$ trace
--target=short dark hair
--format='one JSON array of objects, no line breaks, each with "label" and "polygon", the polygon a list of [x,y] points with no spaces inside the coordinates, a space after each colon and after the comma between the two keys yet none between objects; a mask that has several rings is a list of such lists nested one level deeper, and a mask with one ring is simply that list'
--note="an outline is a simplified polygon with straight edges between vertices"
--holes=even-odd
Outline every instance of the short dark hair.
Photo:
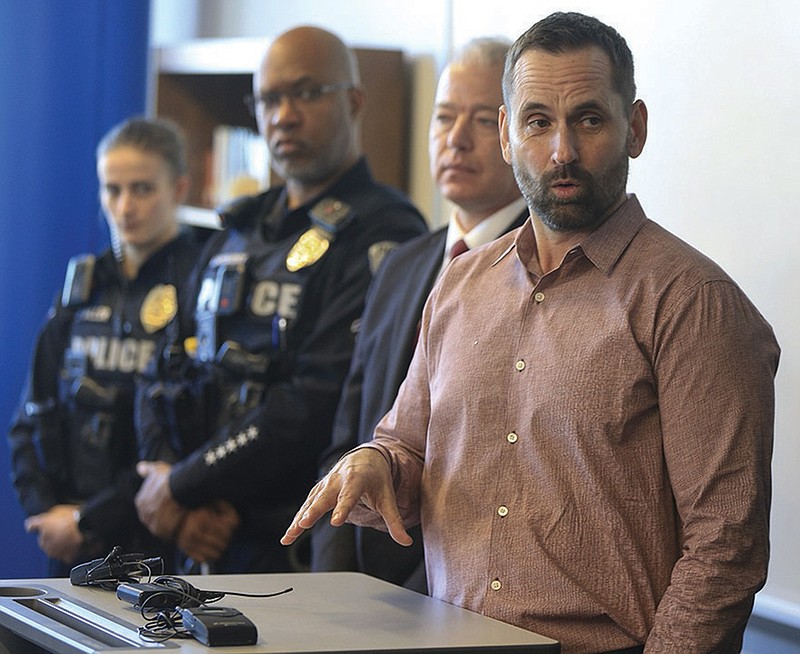
[{"label": "short dark hair", "polygon": [[512,95],[512,79],[513,71],[521,55],[527,50],[534,49],[556,54],[578,50],[593,46],[599,47],[609,57],[612,67],[612,85],[628,106],[635,101],[636,89],[634,78],[634,67],[632,54],[624,38],[613,28],[590,16],[575,12],[556,12],[537,22],[519,37],[512,46],[506,58],[503,79],[503,88],[504,102],[508,105]]},{"label": "short dark hair", "polygon": [[97,147],[96,154],[98,160],[108,152],[118,147],[125,146],[131,146],[143,151],[155,153],[161,155],[171,169],[175,178],[186,174],[188,168],[183,134],[175,124],[170,121],[162,119],[131,118],[113,127],[101,140]]}]

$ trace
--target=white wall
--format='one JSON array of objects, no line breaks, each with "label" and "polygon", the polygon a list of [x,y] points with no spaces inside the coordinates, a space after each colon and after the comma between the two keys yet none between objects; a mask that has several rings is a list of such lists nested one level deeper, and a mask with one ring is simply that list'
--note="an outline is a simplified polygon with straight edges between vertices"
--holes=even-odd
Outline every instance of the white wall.
[{"label": "white wall", "polygon": [[417,62],[416,73],[411,193],[423,211],[436,219],[441,210],[428,176],[427,125],[437,71],[453,47],[476,35],[504,35],[514,38],[539,18],[555,10],[581,10],[613,25],[625,36],[635,55],[639,93],[650,109],[649,138],[643,155],[633,163],[629,189],[636,192],[651,217],[713,257],[739,282],[774,327],[784,349],[778,378],[772,539],[773,553],[769,583],[758,599],[762,610],[778,608],[800,627],[800,465],[800,214],[798,207],[800,148],[797,125],[800,106],[800,5],[793,0],[766,0],[754,3],[737,0],[598,0],[565,4],[544,0],[535,3],[521,0],[406,0],[400,3],[387,0],[295,0],[290,3],[266,0],[153,0],[153,43],[162,44],[198,37],[271,36],[297,23],[315,23],[332,29],[354,45],[404,48]]}]

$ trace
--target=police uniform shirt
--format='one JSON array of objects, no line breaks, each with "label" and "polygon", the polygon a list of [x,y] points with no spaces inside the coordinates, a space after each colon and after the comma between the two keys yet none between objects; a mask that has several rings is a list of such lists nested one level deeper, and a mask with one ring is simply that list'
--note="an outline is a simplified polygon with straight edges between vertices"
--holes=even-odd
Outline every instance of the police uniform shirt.
[{"label": "police uniform shirt", "polygon": [[[132,512],[130,477],[137,459],[132,410],[132,397],[136,378],[150,364],[158,341],[176,311],[177,294],[201,252],[192,235],[184,233],[151,256],[142,266],[135,280],[125,279],[110,250],[97,258],[91,279],[91,292],[87,300],[67,307],[57,300],[36,342],[32,367],[9,437],[12,460],[12,480],[26,515],[38,514],[59,503],[84,503],[83,516],[94,529],[114,534],[121,501]],[[111,490],[116,485],[125,498]]]},{"label": "police uniform shirt", "polygon": [[[292,211],[287,210],[284,189],[274,189],[246,201],[223,219],[227,229],[208,244],[206,272],[201,276],[197,312],[198,346],[208,360],[231,342],[243,352],[268,362],[267,372],[254,378],[266,387],[256,406],[238,415],[227,403],[240,401],[242,379],[223,373],[221,406],[216,415],[208,415],[206,422],[213,425],[207,441],[173,467],[170,484],[177,501],[190,507],[221,498],[235,502],[240,512],[267,511],[277,505],[294,507],[315,479],[319,455],[329,442],[332,420],[353,349],[354,335],[368,286],[382,255],[394,245],[427,231],[423,218],[401,193],[375,183],[363,158],[320,197]],[[293,258],[307,233],[318,226],[320,213],[331,238],[323,254],[311,249],[299,266]],[[236,266],[245,261],[244,285],[240,294],[214,293],[214,283],[221,283],[220,265]],[[214,329],[204,329],[202,323],[209,299],[220,310],[212,320]],[[277,531],[286,527],[284,511],[272,526],[262,515],[259,519],[260,528]],[[232,301],[241,303],[233,313],[226,312]]]}]

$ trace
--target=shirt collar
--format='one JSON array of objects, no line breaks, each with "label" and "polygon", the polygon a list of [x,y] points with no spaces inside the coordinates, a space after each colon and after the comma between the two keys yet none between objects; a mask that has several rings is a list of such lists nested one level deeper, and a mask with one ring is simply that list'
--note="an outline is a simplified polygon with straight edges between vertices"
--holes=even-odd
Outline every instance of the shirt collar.
[{"label": "shirt collar", "polygon": [[483,220],[471,230],[465,233],[462,229],[456,217],[457,209],[453,208],[448,225],[445,247],[445,257],[446,259],[454,243],[460,239],[464,240],[470,250],[474,249],[494,240],[506,232],[508,228],[525,208],[525,200],[520,197]]},{"label": "shirt collar", "polygon": [[[629,194],[627,198],[617,210],[595,230],[586,237],[575,249],[580,249],[589,260],[603,273],[608,274],[629,244],[648,220],[635,194]],[[530,263],[536,256],[535,239],[530,216],[517,236],[513,245],[506,250],[498,259],[498,261],[508,254],[511,250],[516,249],[518,259],[531,271]]]},{"label": "shirt collar", "polygon": [[278,199],[272,204],[270,213],[266,217],[267,228],[272,230],[276,238],[282,238],[310,225],[309,211],[322,199],[332,197],[346,201],[354,191],[375,183],[365,157],[362,156],[330,186],[315,197],[303,204],[293,209],[288,209],[288,197],[285,185],[280,187]]},{"label": "shirt collar", "polygon": [[580,246],[587,258],[599,269],[607,275],[611,270],[635,236],[640,230],[647,220],[643,210],[638,200],[634,194],[629,194],[628,199],[597,229],[589,235]]}]

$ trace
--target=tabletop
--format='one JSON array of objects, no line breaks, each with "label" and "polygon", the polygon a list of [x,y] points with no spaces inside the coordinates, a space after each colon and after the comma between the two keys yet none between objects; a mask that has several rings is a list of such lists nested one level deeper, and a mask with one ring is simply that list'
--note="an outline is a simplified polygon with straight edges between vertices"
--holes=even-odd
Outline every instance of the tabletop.
[{"label": "tabletop", "polygon": [[357,572],[189,576],[181,577],[200,590],[258,594],[275,593],[291,587],[291,592],[268,598],[227,595],[211,606],[235,607],[257,626],[258,637],[256,645],[207,647],[195,640],[170,640],[161,644],[142,641],[136,630],[146,622],[138,610],[109,590],[71,585],[68,579],[0,580],[0,654],[46,652],[58,654],[88,654],[137,652],[147,649],[192,653],[215,652],[222,654],[411,652],[484,654],[488,652],[560,652],[556,641]]}]

